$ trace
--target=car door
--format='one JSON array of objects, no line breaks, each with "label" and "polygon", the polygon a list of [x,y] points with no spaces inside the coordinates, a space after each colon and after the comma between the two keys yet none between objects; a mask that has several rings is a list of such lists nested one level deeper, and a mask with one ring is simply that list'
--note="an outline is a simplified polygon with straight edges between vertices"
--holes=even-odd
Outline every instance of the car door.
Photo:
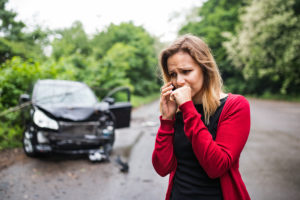
[{"label": "car door", "polygon": [[130,102],[130,96],[131,94],[129,88],[125,87],[118,87],[111,91],[103,100],[104,101],[109,103],[109,107],[110,111],[114,114],[115,118],[116,128],[120,128],[129,127],[130,125],[131,115],[132,105]]}]

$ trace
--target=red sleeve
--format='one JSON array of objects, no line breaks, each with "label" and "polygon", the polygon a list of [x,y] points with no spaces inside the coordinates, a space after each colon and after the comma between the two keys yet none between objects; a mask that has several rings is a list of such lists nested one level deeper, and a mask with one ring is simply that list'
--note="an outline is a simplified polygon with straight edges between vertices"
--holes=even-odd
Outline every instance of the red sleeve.
[{"label": "red sleeve", "polygon": [[193,150],[199,162],[210,178],[216,178],[221,176],[229,169],[230,169],[233,163],[238,160],[240,154],[247,140],[250,129],[250,109],[248,101],[242,96],[231,95],[232,98],[228,98],[225,104],[219,120],[216,139],[214,142],[211,135],[201,119],[201,115],[197,111],[194,106],[192,101],[186,102],[179,107],[183,114],[184,124],[184,130],[186,135],[192,144]]},{"label": "red sleeve", "polygon": [[162,176],[165,176],[175,169],[176,163],[175,154],[174,156],[173,148],[173,144],[174,126],[175,120],[163,120],[160,116],[160,120],[161,124],[159,128],[158,132],[156,136],[155,147],[152,156],[152,163],[157,173]]}]

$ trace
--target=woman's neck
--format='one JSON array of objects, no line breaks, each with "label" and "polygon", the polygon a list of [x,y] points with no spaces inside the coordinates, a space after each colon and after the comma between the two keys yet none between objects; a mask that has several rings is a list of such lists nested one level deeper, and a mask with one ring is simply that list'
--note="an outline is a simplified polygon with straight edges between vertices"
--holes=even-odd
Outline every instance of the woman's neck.
[{"label": "woman's neck", "polygon": [[196,104],[202,104],[202,95],[196,95],[196,96],[192,98],[193,103]]}]

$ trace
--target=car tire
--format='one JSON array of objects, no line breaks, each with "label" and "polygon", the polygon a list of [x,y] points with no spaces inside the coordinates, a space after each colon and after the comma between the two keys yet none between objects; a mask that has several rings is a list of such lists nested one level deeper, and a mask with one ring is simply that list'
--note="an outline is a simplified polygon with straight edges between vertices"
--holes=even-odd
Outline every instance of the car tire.
[{"label": "car tire", "polygon": [[23,149],[26,155],[30,157],[37,157],[37,152],[36,152],[33,140],[33,136],[28,127],[23,133],[23,137],[22,141],[23,145]]}]

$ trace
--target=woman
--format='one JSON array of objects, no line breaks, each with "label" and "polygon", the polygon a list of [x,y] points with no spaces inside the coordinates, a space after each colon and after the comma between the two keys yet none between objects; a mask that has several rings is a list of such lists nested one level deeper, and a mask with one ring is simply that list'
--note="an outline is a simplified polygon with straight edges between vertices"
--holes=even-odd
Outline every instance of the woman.
[{"label": "woman", "polygon": [[162,72],[165,83],[161,90],[160,106],[161,110],[160,125],[156,138],[155,147],[152,158],[153,165],[158,174],[162,176],[170,175],[166,199],[177,200],[191,200],[197,199],[214,200],[218,199],[231,200],[242,200],[250,198],[239,172],[239,157],[248,137],[250,129],[250,114],[249,103],[242,95],[226,94],[222,91],[222,82],[218,68],[208,47],[200,38],[190,35],[183,35],[161,53],[160,62]]}]

